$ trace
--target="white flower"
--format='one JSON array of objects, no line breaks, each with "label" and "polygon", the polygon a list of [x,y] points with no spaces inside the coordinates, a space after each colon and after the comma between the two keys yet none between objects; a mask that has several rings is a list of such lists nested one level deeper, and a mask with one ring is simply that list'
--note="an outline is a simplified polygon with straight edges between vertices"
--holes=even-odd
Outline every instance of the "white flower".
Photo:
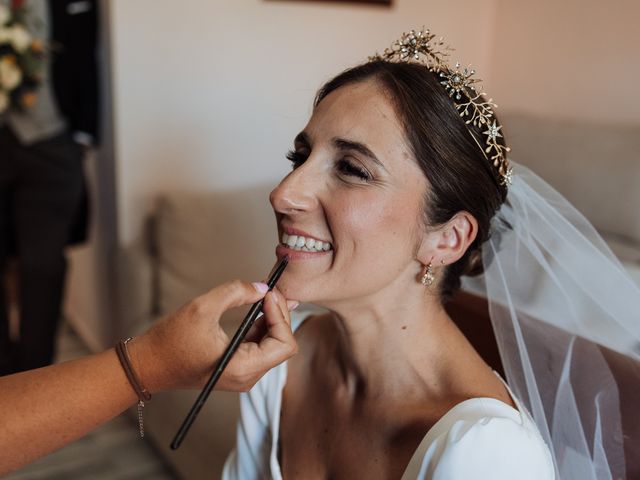
[{"label": "white flower", "polygon": [[12,37],[12,33],[10,29],[0,26],[0,45],[5,43],[9,43],[10,42]]},{"label": "white flower", "polygon": [[9,96],[2,90],[0,90],[0,114],[1,114],[8,108],[9,104]]},{"label": "white flower", "polygon": [[32,40],[31,36],[25,28],[20,25],[14,25],[11,29],[11,41],[15,50],[18,52],[22,52],[26,50],[30,45]]},{"label": "white flower", "polygon": [[5,6],[4,5],[0,5],[0,26],[4,26],[8,21],[10,17],[10,13],[9,9]]},{"label": "white flower", "polygon": [[22,80],[22,73],[16,64],[14,58],[6,56],[0,60],[0,86],[4,88],[5,90],[10,91],[17,87]]}]

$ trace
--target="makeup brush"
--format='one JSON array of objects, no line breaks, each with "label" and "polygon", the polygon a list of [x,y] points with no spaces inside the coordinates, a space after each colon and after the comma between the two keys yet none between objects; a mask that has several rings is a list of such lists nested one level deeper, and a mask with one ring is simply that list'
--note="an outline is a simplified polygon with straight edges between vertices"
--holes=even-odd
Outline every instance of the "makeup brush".
[{"label": "makeup brush", "polygon": [[[251,328],[255,321],[261,314],[264,301],[264,297],[257,302],[254,303],[242,322],[239,327],[203,389],[197,398],[170,445],[171,450],[176,450],[181,444],[198,414],[233,355]],[[269,292],[273,289],[288,264],[288,256],[285,256],[277,265],[267,282]]]}]

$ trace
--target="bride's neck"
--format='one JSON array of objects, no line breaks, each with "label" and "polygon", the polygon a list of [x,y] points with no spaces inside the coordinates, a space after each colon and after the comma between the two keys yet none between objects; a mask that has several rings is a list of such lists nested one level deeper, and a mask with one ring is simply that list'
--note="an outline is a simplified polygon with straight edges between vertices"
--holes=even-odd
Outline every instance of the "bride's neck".
[{"label": "bride's neck", "polygon": [[442,354],[443,346],[442,338],[450,327],[449,318],[435,295],[424,291],[424,286],[417,285],[400,292],[378,292],[370,297],[332,305],[330,309],[336,332],[335,344],[337,361],[345,383],[356,392],[377,395],[387,395],[406,394],[407,388],[416,389],[436,381],[437,372],[426,368]]}]

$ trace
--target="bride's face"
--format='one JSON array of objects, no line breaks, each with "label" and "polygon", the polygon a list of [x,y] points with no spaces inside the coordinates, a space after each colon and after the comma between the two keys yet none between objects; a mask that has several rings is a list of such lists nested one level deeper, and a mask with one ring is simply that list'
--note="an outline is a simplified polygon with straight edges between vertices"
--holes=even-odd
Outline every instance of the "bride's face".
[{"label": "bride's face", "polygon": [[316,108],[306,127],[296,138],[291,156],[294,168],[271,193],[270,200],[276,213],[280,243],[276,250],[278,258],[289,255],[290,262],[278,285],[287,298],[327,305],[337,301],[373,295],[392,285],[402,288],[409,282],[415,282],[421,267],[415,255],[423,233],[423,201],[427,186],[427,180],[413,157],[401,123],[385,93],[374,82],[364,82],[339,88],[324,98]]}]

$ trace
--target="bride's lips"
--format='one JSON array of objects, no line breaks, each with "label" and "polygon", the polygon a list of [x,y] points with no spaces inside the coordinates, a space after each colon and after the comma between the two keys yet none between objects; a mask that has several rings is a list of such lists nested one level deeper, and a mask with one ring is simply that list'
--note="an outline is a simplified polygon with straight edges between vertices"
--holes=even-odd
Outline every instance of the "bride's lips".
[{"label": "bride's lips", "polygon": [[[279,260],[285,256],[289,256],[290,261],[317,258],[325,256],[333,252],[333,246],[330,241],[322,240],[304,231],[296,229],[290,227],[282,226],[282,233],[280,236],[280,242],[276,248],[276,254]],[[317,241],[330,244],[331,246],[330,250],[316,251],[311,251],[297,250],[282,242],[283,234],[289,236],[300,236]]]},{"label": "bride's lips", "polygon": [[278,260],[282,259],[284,256],[288,255],[290,261],[317,258],[328,255],[333,253],[333,250],[324,251],[320,252],[307,252],[299,250],[294,250],[283,244],[279,244],[276,248],[276,253]]}]

